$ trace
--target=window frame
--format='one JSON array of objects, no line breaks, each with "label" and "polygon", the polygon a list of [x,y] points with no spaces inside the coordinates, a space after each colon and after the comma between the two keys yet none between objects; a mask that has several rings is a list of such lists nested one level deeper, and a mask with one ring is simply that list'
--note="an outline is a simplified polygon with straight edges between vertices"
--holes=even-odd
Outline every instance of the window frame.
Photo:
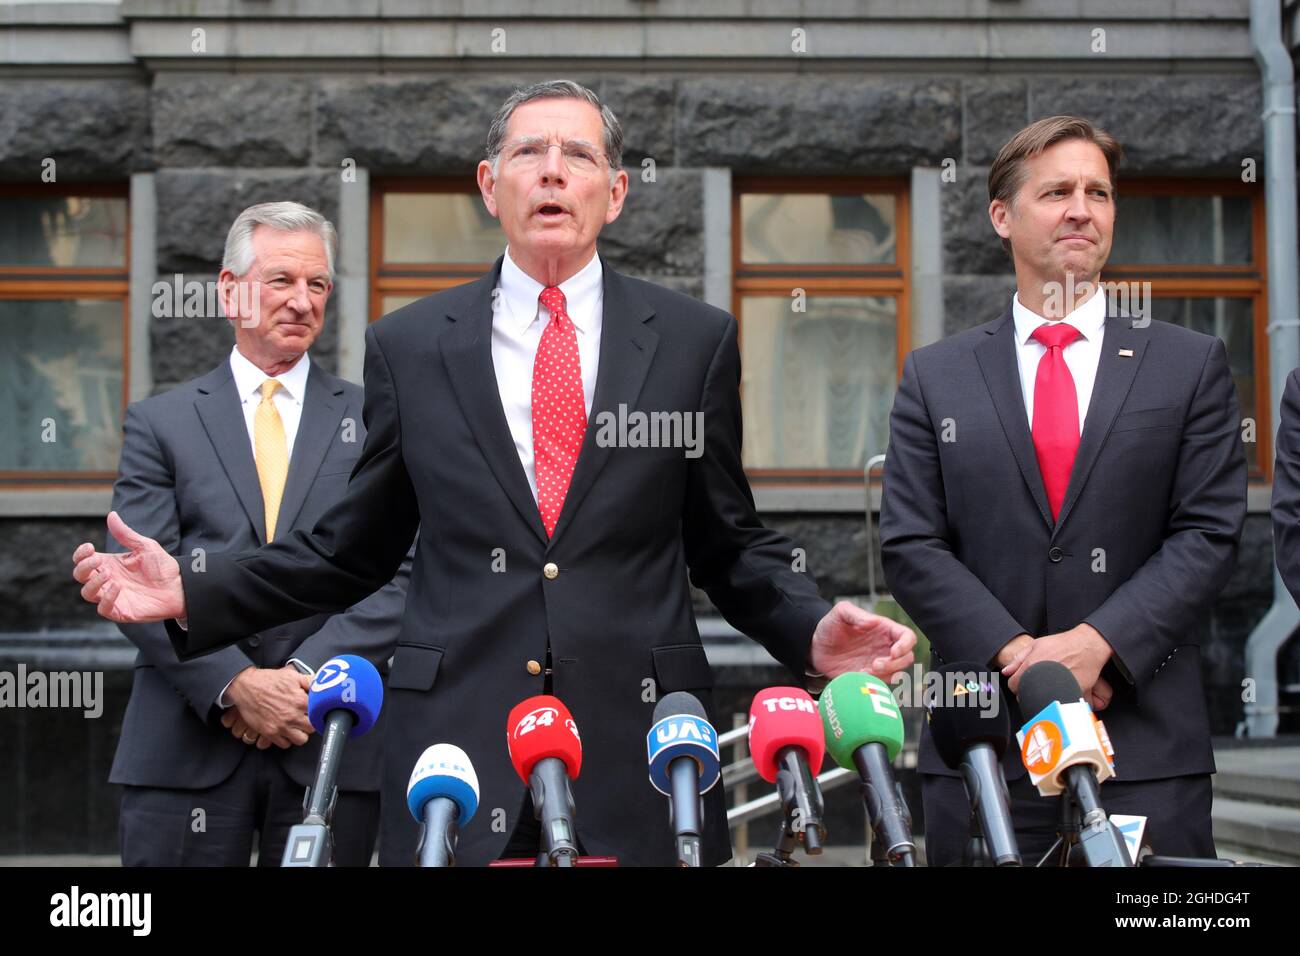
[{"label": "window frame", "polygon": [[[788,298],[793,287],[804,288],[809,295],[894,298],[896,302],[896,382],[901,375],[904,361],[911,348],[911,225],[910,183],[906,177],[812,176],[757,176],[737,176],[733,178],[731,220],[732,313],[738,322],[739,347],[743,358],[744,330],[744,299],[746,295],[773,294]],[[891,264],[747,264],[742,261],[741,199],[746,195],[779,193],[820,195],[888,193],[895,197],[895,261]],[[746,475],[754,487],[860,486],[864,477],[864,469],[746,468]]]},{"label": "window frame", "polygon": [[[0,204],[9,199],[64,197],[108,198],[123,199],[126,211],[124,260],[120,267],[97,267],[17,266],[0,264],[0,300],[35,300],[62,301],[73,300],[120,301],[122,312],[122,386],[120,418],[123,422],[130,399],[131,375],[130,327],[131,243],[132,215],[129,183],[0,184]],[[0,469],[0,490],[6,492],[64,490],[102,490],[116,480],[118,471],[14,470]]]},{"label": "window frame", "polygon": [[1144,178],[1120,179],[1116,192],[1117,202],[1116,229],[1123,229],[1122,204],[1127,195],[1191,197],[1198,196],[1245,196],[1251,200],[1251,261],[1243,264],[1107,264],[1102,273],[1102,281],[1150,281],[1153,298],[1246,298],[1252,301],[1256,443],[1259,468],[1248,472],[1249,483],[1266,485],[1272,481],[1272,430],[1273,410],[1271,406],[1268,325],[1268,272],[1265,204],[1263,185],[1232,179],[1196,178]]},{"label": "window frame", "polygon": [[[371,181],[369,216],[369,323],[384,316],[382,302],[387,296],[416,294],[427,295],[463,284],[481,277],[492,268],[494,260],[486,263],[461,262],[455,263],[388,263],[383,260],[384,219],[383,208],[385,196],[392,194],[455,193],[480,197],[477,188],[467,188],[464,176],[442,176],[438,177],[396,177],[376,178]],[[506,247],[503,236],[502,251]]]}]

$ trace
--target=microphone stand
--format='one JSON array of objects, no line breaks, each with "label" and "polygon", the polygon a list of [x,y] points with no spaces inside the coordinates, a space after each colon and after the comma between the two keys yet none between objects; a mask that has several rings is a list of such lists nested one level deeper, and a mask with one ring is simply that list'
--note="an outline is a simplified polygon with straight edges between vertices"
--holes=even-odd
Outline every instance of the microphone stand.
[{"label": "microphone stand", "polygon": [[[802,841],[809,855],[821,854],[825,830],[821,817],[824,810],[820,790],[810,772],[797,758],[796,747],[784,747],[776,756],[781,766],[776,775],[777,792],[782,805],[782,818],[775,849],[772,853],[760,853],[755,860],[755,866],[796,867],[800,865],[793,857],[793,851]],[[809,797],[806,802],[800,799],[800,789]],[[796,779],[802,780],[803,788],[796,786]]]}]

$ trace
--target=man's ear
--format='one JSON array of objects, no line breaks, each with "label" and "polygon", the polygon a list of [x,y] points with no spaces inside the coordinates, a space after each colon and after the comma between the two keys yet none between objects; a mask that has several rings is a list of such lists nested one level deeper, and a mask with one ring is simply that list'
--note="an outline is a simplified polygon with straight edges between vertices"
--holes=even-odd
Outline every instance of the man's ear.
[{"label": "man's ear", "polygon": [[238,279],[230,269],[221,269],[217,280],[218,286],[218,296],[224,316],[232,321],[243,319],[238,313],[240,301],[238,286]]},{"label": "man's ear", "polygon": [[621,213],[629,187],[629,179],[625,170],[620,169],[616,175],[611,188],[610,202],[605,217],[605,223],[609,224],[615,221]]},{"label": "man's ear", "polygon": [[988,210],[989,217],[996,233],[1003,239],[1009,239],[1010,231],[1008,220],[1011,214],[1010,209],[1006,202],[1000,199],[995,199],[990,202]]},{"label": "man's ear", "polygon": [[494,194],[495,181],[490,163],[486,160],[481,160],[477,168],[477,183],[484,203],[487,210],[494,218],[498,218],[498,209]]}]

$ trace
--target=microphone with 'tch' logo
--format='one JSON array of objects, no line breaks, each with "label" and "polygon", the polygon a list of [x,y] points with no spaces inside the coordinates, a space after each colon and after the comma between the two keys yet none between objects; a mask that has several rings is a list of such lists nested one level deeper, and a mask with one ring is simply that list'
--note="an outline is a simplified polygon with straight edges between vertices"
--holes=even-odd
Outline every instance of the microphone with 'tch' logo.
[{"label": "microphone with 'tch' logo", "polygon": [[823,798],[815,776],[820,770],[825,754],[825,738],[816,703],[806,691],[797,687],[773,687],[760,691],[754,698],[750,709],[749,746],[756,770],[765,781],[776,784],[783,812],[783,820],[774,854],[760,854],[756,861],[759,865],[796,866],[792,858],[793,849],[801,843],[809,855],[820,855],[825,834]]}]

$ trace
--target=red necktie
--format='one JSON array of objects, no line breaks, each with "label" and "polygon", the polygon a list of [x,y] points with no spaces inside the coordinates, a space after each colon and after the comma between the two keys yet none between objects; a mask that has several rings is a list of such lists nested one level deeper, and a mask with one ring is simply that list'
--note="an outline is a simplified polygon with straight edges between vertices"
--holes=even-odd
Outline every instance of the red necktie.
[{"label": "red necktie", "polygon": [[535,473],[538,493],[538,505],[548,538],[554,533],[584,438],[587,421],[578,347],[575,329],[567,313],[565,296],[557,287],[547,287],[538,298],[550,313],[550,319],[541,337],[534,361],[531,392]]},{"label": "red necktie", "polygon": [[1032,434],[1039,466],[1054,521],[1059,517],[1080,439],[1077,395],[1073,378],[1063,357],[1063,349],[1080,336],[1079,330],[1065,321],[1040,325],[1030,336],[1048,348],[1038,364],[1035,383]]}]

